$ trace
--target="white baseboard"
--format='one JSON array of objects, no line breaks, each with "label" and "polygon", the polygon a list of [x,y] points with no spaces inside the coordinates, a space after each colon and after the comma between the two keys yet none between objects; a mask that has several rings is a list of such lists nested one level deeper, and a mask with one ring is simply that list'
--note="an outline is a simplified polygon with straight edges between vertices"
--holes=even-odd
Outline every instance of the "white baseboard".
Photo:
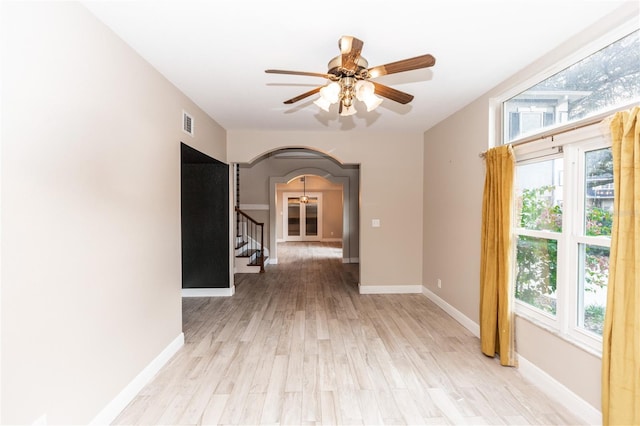
[{"label": "white baseboard", "polygon": [[474,335],[477,337],[480,337],[480,332],[479,325],[468,317],[438,296],[426,287],[422,287],[422,293],[467,329]]},{"label": "white baseboard", "polygon": [[324,242],[341,242],[344,240],[341,238],[322,238],[321,241]]},{"label": "white baseboard", "polygon": [[182,332],[150,362],[120,393],[100,411],[96,417],[89,423],[92,425],[107,425],[112,423],[120,413],[138,394],[150,381],[154,376],[171,358],[184,344],[184,334]]},{"label": "white baseboard", "polygon": [[591,425],[598,425],[602,424],[602,413],[597,409],[574,393],[547,373],[518,354],[518,371],[523,377],[547,394],[553,396],[553,400],[560,403],[574,414],[580,417],[586,422]]},{"label": "white baseboard", "polygon": [[190,288],[182,289],[182,298],[193,297],[229,297],[235,295],[235,285],[230,288]]},{"label": "white baseboard", "polygon": [[276,258],[271,258],[271,256],[268,260],[269,262],[267,263],[272,264],[278,264],[278,259]]},{"label": "white baseboard", "polygon": [[343,258],[343,263],[360,263],[359,260],[359,258]]},{"label": "white baseboard", "polygon": [[366,286],[359,283],[359,294],[401,294],[418,293],[422,293],[422,285],[390,285],[378,286],[372,285]]}]

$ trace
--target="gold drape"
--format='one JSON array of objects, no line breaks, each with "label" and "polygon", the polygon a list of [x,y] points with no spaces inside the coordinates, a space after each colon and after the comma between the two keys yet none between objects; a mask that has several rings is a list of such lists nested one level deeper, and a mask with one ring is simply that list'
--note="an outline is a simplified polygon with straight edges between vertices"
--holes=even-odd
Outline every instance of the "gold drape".
[{"label": "gold drape", "polygon": [[486,171],[483,200],[482,223],[482,234],[480,288],[480,327],[481,349],[484,354],[492,357],[498,354],[502,365],[515,366],[513,335],[513,321],[511,309],[511,260],[512,256],[511,239],[511,229],[515,160],[512,147],[508,145],[488,150],[485,155]]},{"label": "gold drape", "polygon": [[602,380],[602,409],[604,425],[640,425],[640,139],[639,106],[629,111],[615,113],[610,125],[611,130],[614,176],[614,215],[611,242],[607,306],[603,333]]}]

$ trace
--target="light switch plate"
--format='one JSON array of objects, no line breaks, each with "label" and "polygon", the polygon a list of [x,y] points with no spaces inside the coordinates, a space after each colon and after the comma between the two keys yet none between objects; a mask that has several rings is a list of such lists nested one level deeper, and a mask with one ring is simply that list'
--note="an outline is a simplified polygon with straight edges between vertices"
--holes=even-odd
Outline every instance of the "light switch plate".
[{"label": "light switch plate", "polygon": [[378,227],[382,226],[380,224],[380,220],[378,219],[372,219],[372,227]]}]

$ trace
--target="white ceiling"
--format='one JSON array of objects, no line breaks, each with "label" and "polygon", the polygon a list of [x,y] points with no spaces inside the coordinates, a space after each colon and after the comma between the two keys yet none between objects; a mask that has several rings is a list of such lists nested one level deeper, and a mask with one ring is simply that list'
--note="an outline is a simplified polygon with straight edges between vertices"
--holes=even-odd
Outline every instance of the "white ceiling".
[{"label": "white ceiling", "polygon": [[[150,1],[89,1],[84,3],[91,11],[215,120],[227,130],[318,130],[424,131],[472,101],[569,38],[629,1],[597,0],[442,0],[438,1],[386,0],[353,0],[346,2],[328,2],[293,0],[220,0],[212,1],[154,0]],[[337,42],[341,35],[352,35],[364,41],[362,55],[373,66],[430,53],[437,59],[435,67],[385,76],[374,80],[416,96],[410,104],[402,105],[386,99],[375,112],[366,113],[364,105],[355,103],[360,111],[352,117],[338,117],[336,104],[328,114],[314,105],[315,95],[292,105],[284,105],[283,101],[326,83],[322,78],[302,76],[267,74],[263,70],[270,68],[325,73],[329,60],[339,53]]]}]

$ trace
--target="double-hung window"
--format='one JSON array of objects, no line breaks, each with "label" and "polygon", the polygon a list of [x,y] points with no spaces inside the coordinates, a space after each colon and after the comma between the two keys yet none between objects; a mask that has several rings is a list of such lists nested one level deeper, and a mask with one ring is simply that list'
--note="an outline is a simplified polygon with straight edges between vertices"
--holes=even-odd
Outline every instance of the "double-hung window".
[{"label": "double-hung window", "polygon": [[517,312],[547,326],[567,338],[598,350],[600,346],[607,294],[609,254],[614,196],[611,149],[606,139],[595,129],[591,129],[586,138],[570,143],[571,135],[566,135],[563,146],[521,155],[516,168],[516,201],[514,226],[515,254],[514,275]]},{"label": "double-hung window", "polygon": [[[516,312],[566,339],[591,348],[596,352],[600,352],[606,302],[614,192],[611,147],[600,126],[596,124],[576,130],[565,129],[568,122],[582,128],[586,119],[595,115],[598,121],[613,110],[626,108],[640,102],[640,33],[637,29],[599,51],[535,85],[502,103],[502,135],[505,143],[513,142],[517,161],[514,230],[514,277]],[[525,137],[538,133],[536,141],[520,143]],[[556,132],[555,136],[543,137],[540,133],[549,129]]]}]

